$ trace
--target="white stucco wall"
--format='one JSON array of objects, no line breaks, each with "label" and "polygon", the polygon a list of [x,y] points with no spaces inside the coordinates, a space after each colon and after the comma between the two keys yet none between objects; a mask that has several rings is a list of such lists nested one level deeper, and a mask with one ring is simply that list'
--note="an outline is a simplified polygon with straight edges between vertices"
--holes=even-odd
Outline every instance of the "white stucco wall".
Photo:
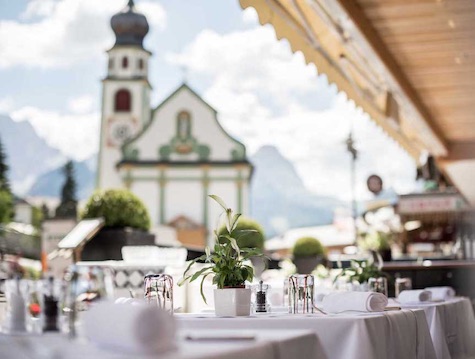
[{"label": "white stucco wall", "polygon": [[14,221],[15,222],[23,223],[28,224],[32,224],[32,210],[33,212],[32,206],[26,203],[18,203],[20,204],[16,204],[14,210],[15,210]]},{"label": "white stucco wall", "polygon": [[[234,149],[240,149],[242,146],[230,138],[220,127],[216,120],[214,111],[197,98],[187,87],[182,87],[179,91],[162,105],[155,112],[150,126],[145,133],[138,138],[132,145],[133,148],[137,148],[140,154],[139,157],[142,161],[146,160],[151,161],[159,159],[158,153],[159,147],[169,144],[171,140],[176,134],[176,119],[178,114],[182,111],[186,111],[190,113],[191,117],[191,135],[201,144],[209,146],[210,150],[209,161],[232,161],[231,151]],[[172,154],[171,159],[175,161],[184,161],[197,160],[196,154],[190,154],[184,155]]]},{"label": "white stucco wall", "polygon": [[[147,83],[141,80],[132,81],[118,80],[105,80],[103,91],[103,104],[101,126],[101,140],[98,166],[99,174],[98,188],[118,188],[123,187],[122,182],[117,172],[116,165],[122,158],[121,142],[115,140],[112,134],[114,127],[119,125],[128,124],[131,137],[135,136],[149,120],[150,116],[149,99],[149,89]],[[131,94],[131,112],[115,112],[114,107],[115,93],[121,89],[128,89]]]},{"label": "white stucco wall", "polygon": [[159,201],[159,186],[158,181],[154,180],[144,180],[142,181],[134,181],[131,183],[130,190],[143,201],[149,212],[152,226],[153,225],[159,224],[159,207],[158,209]]},{"label": "white stucco wall", "polygon": [[201,181],[171,181],[166,184],[165,191],[166,191],[165,200],[165,218],[166,224],[180,215],[184,215],[197,223],[202,223],[203,219],[203,186]]}]

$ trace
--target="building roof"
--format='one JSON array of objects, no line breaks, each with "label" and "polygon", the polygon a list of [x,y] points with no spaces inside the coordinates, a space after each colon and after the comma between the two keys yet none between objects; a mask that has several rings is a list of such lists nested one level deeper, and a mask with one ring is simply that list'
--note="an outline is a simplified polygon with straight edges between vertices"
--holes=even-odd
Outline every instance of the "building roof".
[{"label": "building roof", "polygon": [[143,40],[149,30],[149,26],[146,17],[142,14],[135,12],[135,5],[133,0],[129,0],[126,7],[120,12],[114,15],[111,19],[111,26],[116,36],[116,41],[114,46],[129,45],[137,46],[143,48]]},{"label": "building roof", "polygon": [[239,0],[243,8],[251,6],[256,9],[261,24],[273,24],[278,39],[286,38],[294,52],[301,51],[308,63],[314,63],[319,73],[323,74],[360,107],[389,135],[394,139],[420,164],[426,152],[433,155],[444,172],[471,203],[475,206],[475,186],[473,180],[475,169],[475,103],[471,97],[475,88],[475,41],[475,2],[464,0],[436,1],[418,0],[314,0],[310,1],[268,0]]}]

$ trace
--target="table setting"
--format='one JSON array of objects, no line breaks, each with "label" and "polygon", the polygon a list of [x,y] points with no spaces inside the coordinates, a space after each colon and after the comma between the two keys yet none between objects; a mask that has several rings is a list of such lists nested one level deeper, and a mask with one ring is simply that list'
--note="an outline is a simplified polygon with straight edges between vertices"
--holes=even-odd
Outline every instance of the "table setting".
[{"label": "table setting", "polygon": [[259,258],[263,255],[254,249],[241,249],[233,233],[239,217],[217,197],[212,198],[223,208],[226,221],[224,234],[217,234],[213,253],[208,247],[204,255],[189,262],[178,285],[182,286],[200,279],[200,296],[205,303],[209,300],[203,290],[207,276],[216,287],[213,292],[214,308],[198,313],[181,313],[174,300],[174,277],[166,273],[148,274],[143,277],[143,296],[115,297],[111,268],[85,263],[71,265],[62,279],[47,276],[36,281],[16,277],[5,281],[6,307],[1,317],[0,352],[3,358],[175,358],[180,359],[225,358],[273,359],[314,358],[397,359],[401,358],[430,359],[470,358],[475,356],[475,321],[470,300],[457,296],[452,287],[435,287],[414,290],[408,278],[398,278],[396,285],[397,298],[388,298],[388,282],[374,266],[362,261],[342,272],[367,281],[365,285],[335,286],[333,290],[318,292],[314,274],[288,274],[282,284],[282,305],[274,305],[270,299],[271,286],[262,279],[253,285],[253,268],[247,260],[252,256]]}]

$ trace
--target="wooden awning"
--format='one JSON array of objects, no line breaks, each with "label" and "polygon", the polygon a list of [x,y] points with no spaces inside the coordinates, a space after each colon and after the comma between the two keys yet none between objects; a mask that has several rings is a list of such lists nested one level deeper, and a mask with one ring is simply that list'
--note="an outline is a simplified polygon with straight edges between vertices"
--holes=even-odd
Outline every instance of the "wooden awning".
[{"label": "wooden awning", "polygon": [[469,0],[239,0],[243,8],[251,6],[256,9],[261,24],[271,24],[274,28],[278,39],[287,39],[293,51],[302,51],[307,62],[315,64],[319,73],[323,74],[361,108],[419,163],[428,154],[433,155],[444,171],[452,181],[471,202],[475,204],[475,102],[472,98],[475,88],[475,1]]}]

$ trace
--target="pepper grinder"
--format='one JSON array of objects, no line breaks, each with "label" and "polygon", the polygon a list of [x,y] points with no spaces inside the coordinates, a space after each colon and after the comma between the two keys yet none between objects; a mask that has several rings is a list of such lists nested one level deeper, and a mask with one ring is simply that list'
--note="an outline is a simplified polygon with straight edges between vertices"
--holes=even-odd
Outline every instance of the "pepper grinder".
[{"label": "pepper grinder", "polygon": [[44,318],[43,331],[59,331],[58,324],[58,299],[55,292],[54,283],[54,278],[51,276],[45,280],[45,286],[43,296],[43,310]]},{"label": "pepper grinder", "polygon": [[267,284],[263,284],[263,283],[262,279],[259,283],[258,289],[256,293],[256,312],[258,312],[262,313],[267,312],[267,301],[266,297],[268,286]]}]

